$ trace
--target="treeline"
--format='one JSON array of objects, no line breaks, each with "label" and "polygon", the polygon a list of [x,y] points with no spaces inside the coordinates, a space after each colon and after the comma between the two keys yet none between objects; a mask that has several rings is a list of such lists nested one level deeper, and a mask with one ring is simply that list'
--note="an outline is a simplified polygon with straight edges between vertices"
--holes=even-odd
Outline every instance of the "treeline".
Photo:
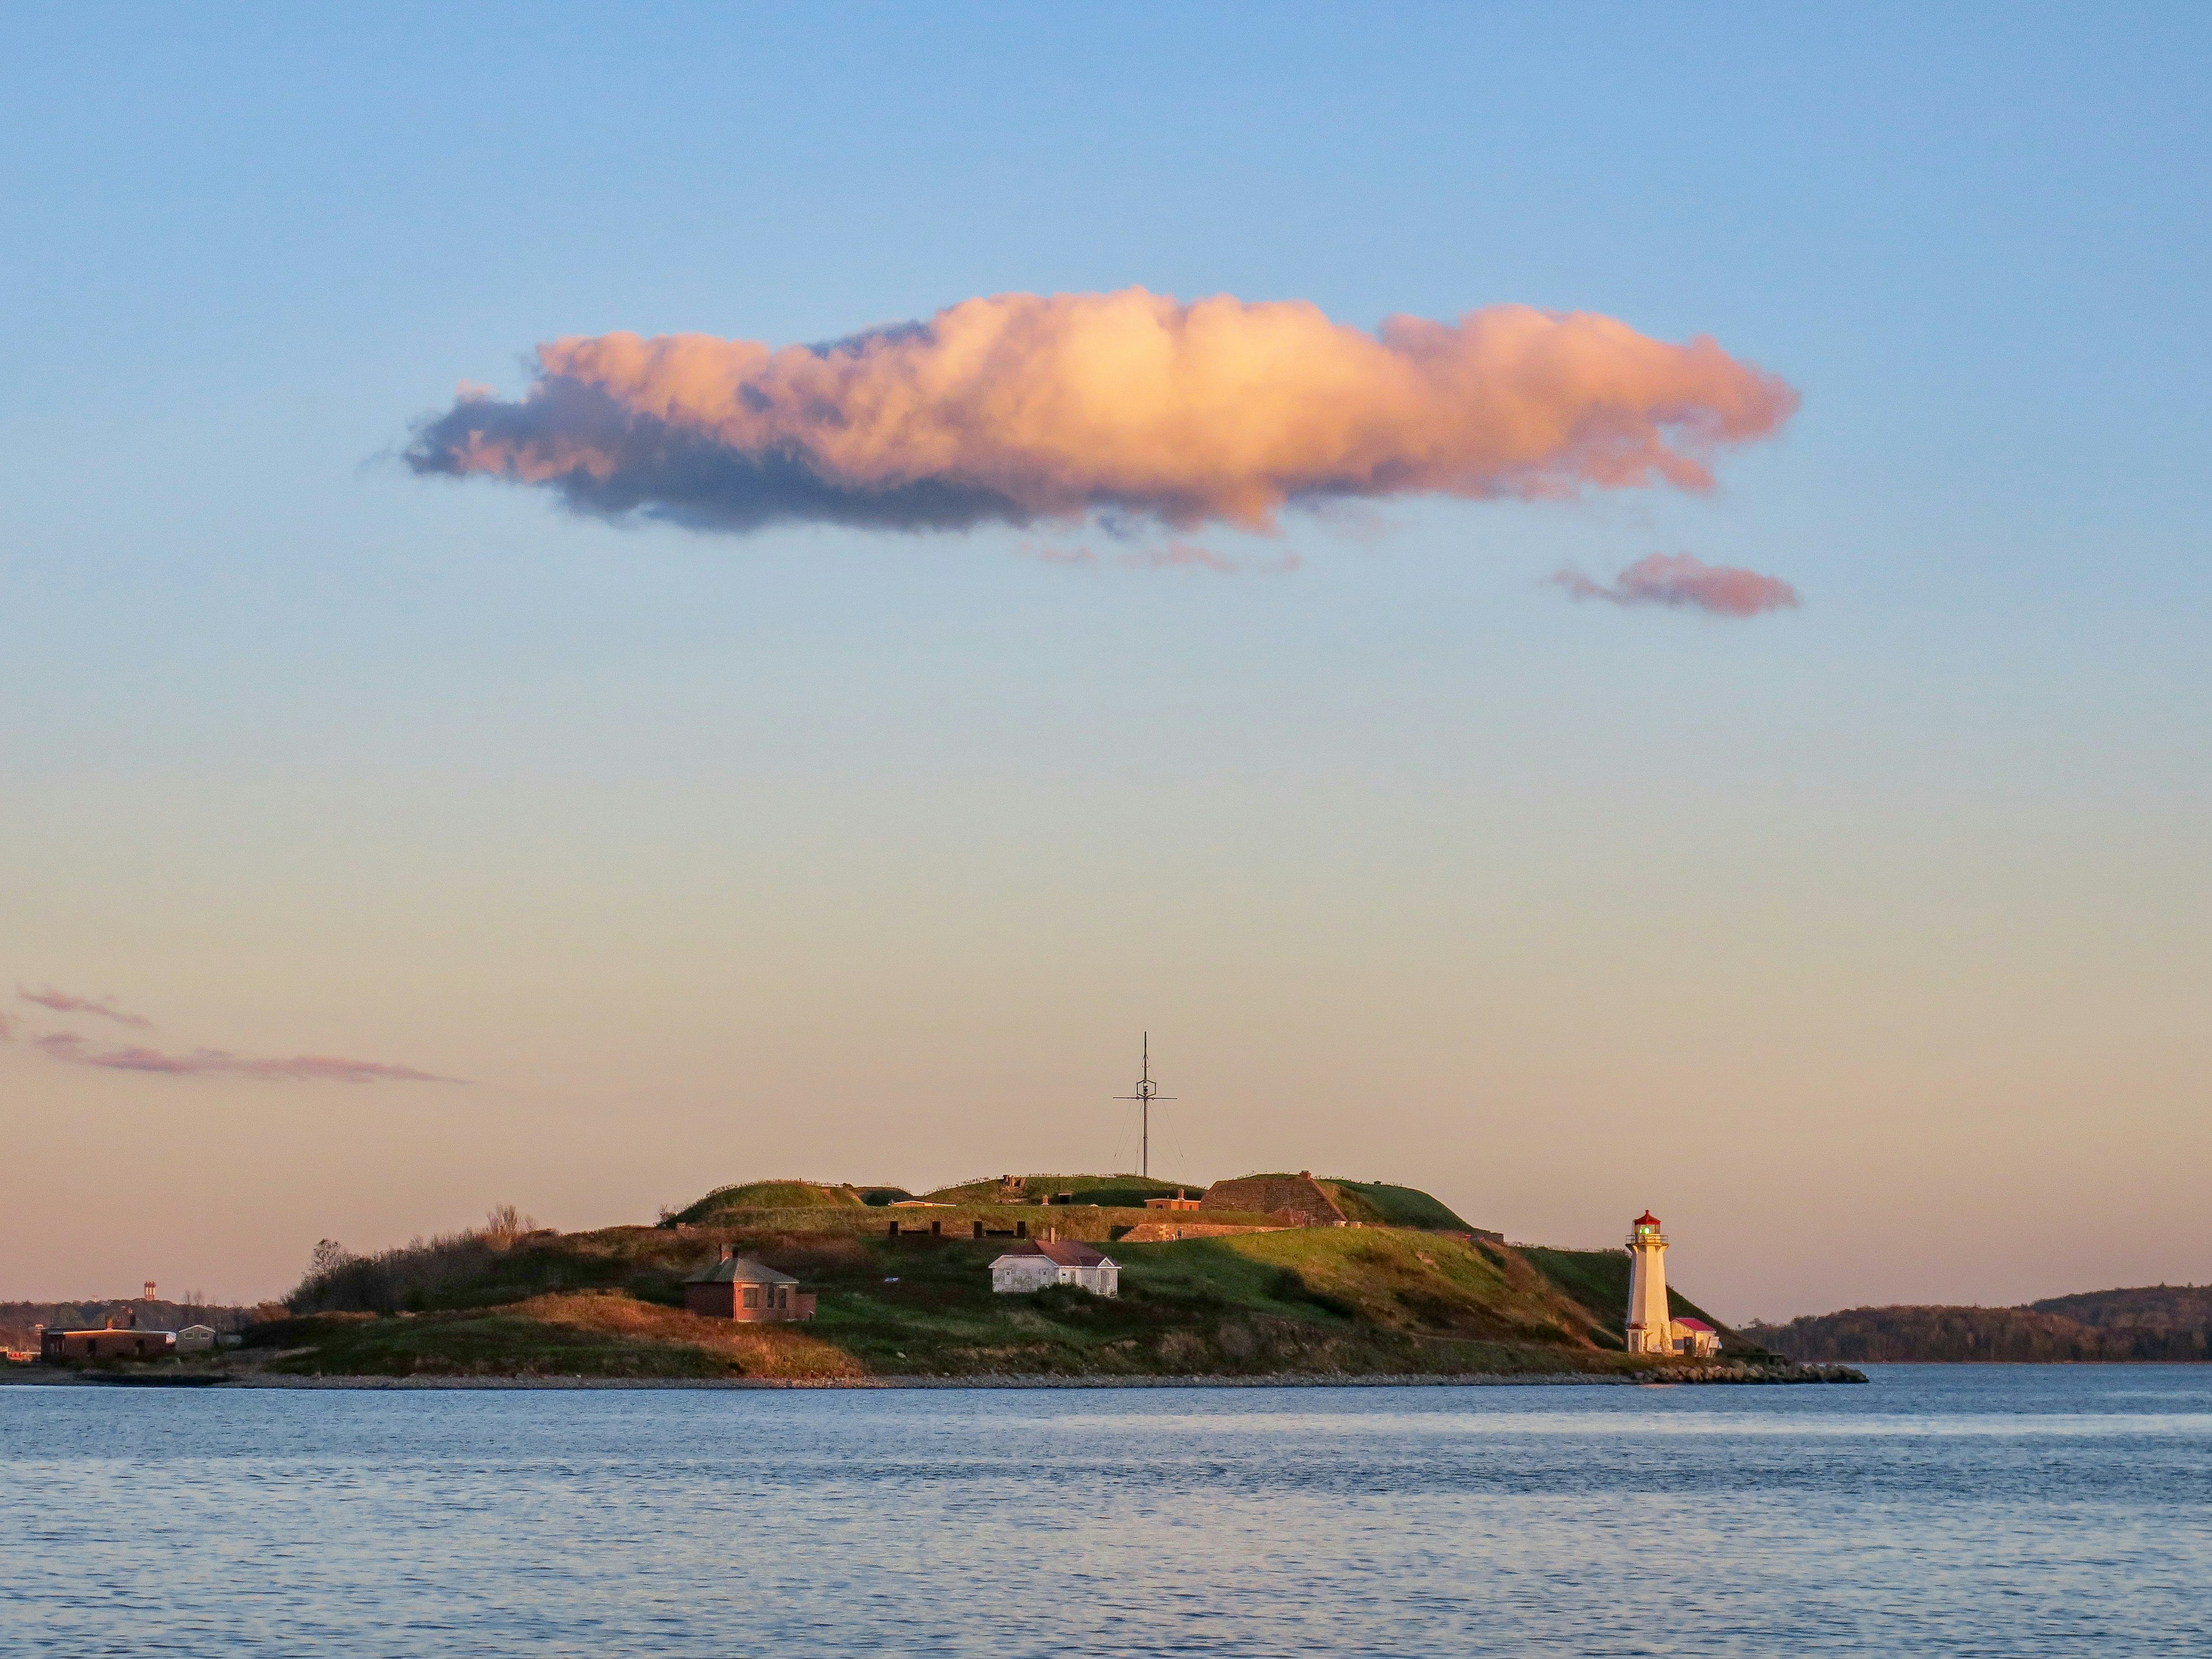
[{"label": "treeline", "polygon": [[495,1261],[537,1229],[535,1221],[507,1204],[492,1209],[482,1226],[426,1239],[419,1236],[406,1244],[368,1255],[356,1255],[332,1238],[319,1241],[301,1282],[285,1297],[285,1305],[294,1315],[348,1311],[386,1314],[433,1305],[447,1292],[482,1279]]},{"label": "treeline", "polygon": [[38,1327],[79,1329],[104,1328],[110,1318],[130,1310],[142,1328],[176,1330],[198,1323],[221,1332],[241,1330],[246,1326],[283,1315],[282,1304],[224,1305],[131,1298],[53,1302],[16,1302],[0,1304],[0,1346],[21,1351],[34,1347]]},{"label": "treeline", "polygon": [[2160,1286],[2082,1293],[2016,1307],[1896,1306],[1854,1309],[1774,1324],[1755,1322],[1743,1327],[1745,1334],[1796,1361],[1834,1363],[2060,1363],[2204,1361],[2212,1358],[2212,1287]]}]

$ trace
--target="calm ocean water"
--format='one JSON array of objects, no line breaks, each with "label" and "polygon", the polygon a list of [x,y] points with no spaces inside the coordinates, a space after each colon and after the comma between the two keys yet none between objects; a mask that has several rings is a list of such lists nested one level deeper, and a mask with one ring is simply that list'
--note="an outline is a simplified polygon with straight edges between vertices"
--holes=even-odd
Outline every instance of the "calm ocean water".
[{"label": "calm ocean water", "polygon": [[2212,1368],[1882,1368],[1871,1387],[826,1393],[308,1393],[0,1388],[0,1651],[11,1655],[411,1656],[1255,1656],[1968,1654],[2212,1655]]}]

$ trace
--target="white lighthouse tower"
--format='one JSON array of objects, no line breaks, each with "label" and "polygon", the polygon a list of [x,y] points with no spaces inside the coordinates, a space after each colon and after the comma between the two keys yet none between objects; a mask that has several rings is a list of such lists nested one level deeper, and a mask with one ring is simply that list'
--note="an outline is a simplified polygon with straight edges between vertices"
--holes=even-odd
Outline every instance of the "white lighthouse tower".
[{"label": "white lighthouse tower", "polygon": [[1632,1353],[1668,1354],[1675,1352],[1662,1258],[1668,1247],[1659,1218],[1647,1210],[1633,1222],[1627,1243],[1631,1261],[1630,1285],[1626,1332],[1627,1351]]}]

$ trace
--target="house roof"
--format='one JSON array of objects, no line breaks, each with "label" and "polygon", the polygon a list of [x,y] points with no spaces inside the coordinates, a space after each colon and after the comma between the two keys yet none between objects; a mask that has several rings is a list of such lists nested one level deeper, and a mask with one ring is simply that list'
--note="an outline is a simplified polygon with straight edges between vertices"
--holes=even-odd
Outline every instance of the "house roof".
[{"label": "house roof", "polygon": [[1707,1322],[1693,1318],[1683,1318],[1674,1321],[1674,1323],[1688,1330],[1701,1332],[1712,1332],[1716,1328]]},{"label": "house roof", "polygon": [[730,1283],[778,1285],[796,1285],[800,1282],[794,1277],[769,1267],[749,1257],[732,1256],[712,1264],[688,1276],[684,1282],[687,1284]]},{"label": "house roof", "polygon": [[1037,1242],[1036,1250],[1060,1266],[1086,1267],[1116,1265],[1100,1252],[1082,1242]]},{"label": "house roof", "polygon": [[1042,1258],[1061,1267],[1119,1267],[1112,1260],[1087,1244],[1078,1242],[1030,1240],[1024,1245],[1018,1245],[994,1260],[991,1265],[995,1267],[1003,1261]]}]

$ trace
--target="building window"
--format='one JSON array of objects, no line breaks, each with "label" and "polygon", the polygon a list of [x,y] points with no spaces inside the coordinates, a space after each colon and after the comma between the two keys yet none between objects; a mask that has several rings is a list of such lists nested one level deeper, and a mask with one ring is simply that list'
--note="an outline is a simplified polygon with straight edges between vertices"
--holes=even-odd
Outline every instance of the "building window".
[{"label": "building window", "polygon": [[750,1308],[758,1308],[758,1292],[757,1287],[748,1286],[744,1289],[743,1298],[744,1306]]}]

